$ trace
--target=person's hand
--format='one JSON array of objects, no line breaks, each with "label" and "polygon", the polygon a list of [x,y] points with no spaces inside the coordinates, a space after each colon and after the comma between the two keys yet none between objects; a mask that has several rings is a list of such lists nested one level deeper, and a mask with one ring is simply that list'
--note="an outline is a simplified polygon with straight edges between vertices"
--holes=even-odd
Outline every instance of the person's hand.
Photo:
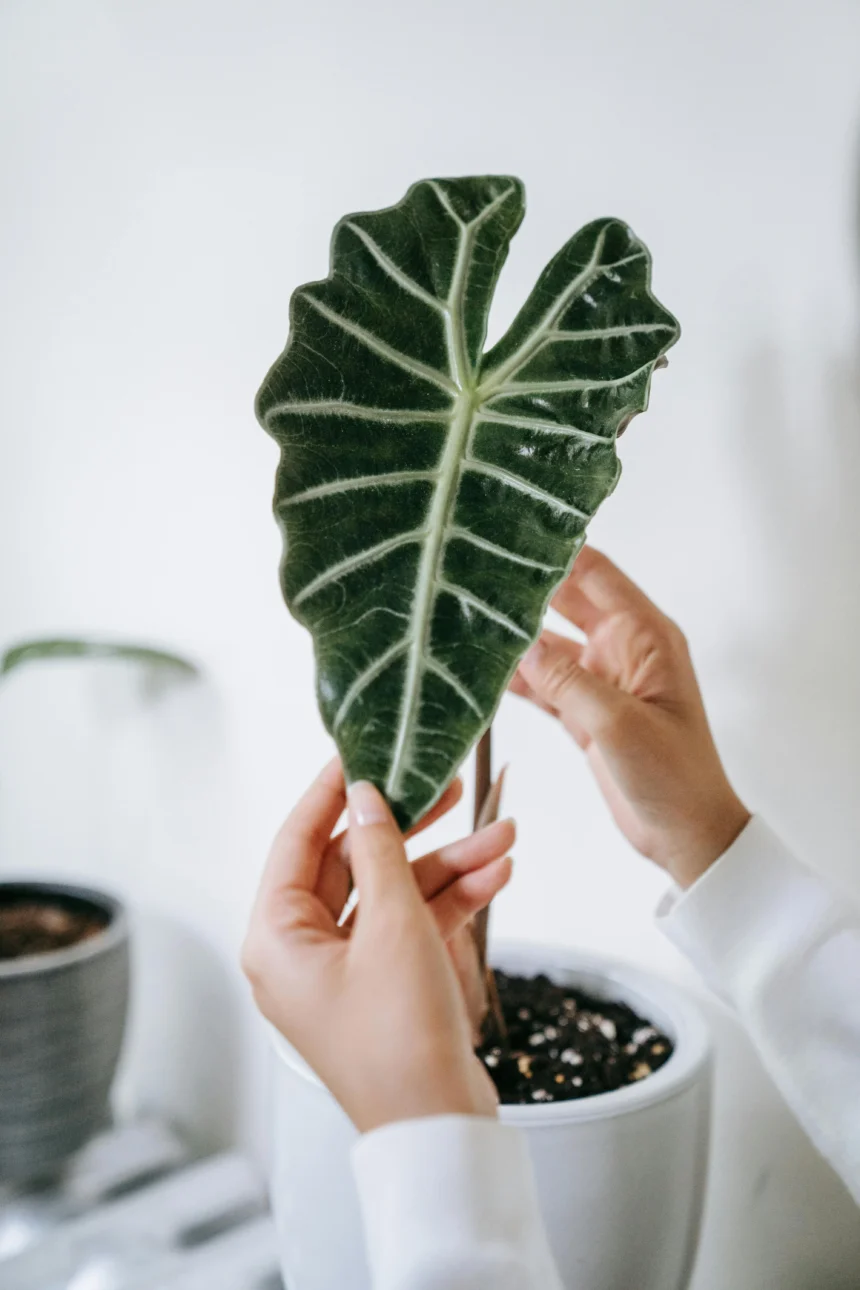
[{"label": "person's hand", "polygon": [[634,847],[668,871],[681,887],[689,886],[724,852],[751,818],[729,783],[713,741],[684,634],[606,556],[586,546],[551,604],[587,636],[585,645],[546,630],[523,659],[510,688],[557,717],[584,751],[616,822]]},{"label": "person's hand", "polygon": [[[512,865],[506,854],[514,840],[514,823],[504,820],[409,864],[399,830],[381,794],[367,782],[349,787],[349,833],[330,838],[346,800],[342,770],[336,760],[323,771],[290,815],[275,841],[263,877],[241,959],[259,1008],[310,1064],[361,1132],[398,1120],[449,1113],[495,1116],[497,1101],[493,1085],[474,1051],[464,998],[446,944],[509,880]],[[360,895],[355,913],[340,925],[350,886],[346,857]],[[459,785],[448,792],[423,824],[437,818],[459,797]]]}]

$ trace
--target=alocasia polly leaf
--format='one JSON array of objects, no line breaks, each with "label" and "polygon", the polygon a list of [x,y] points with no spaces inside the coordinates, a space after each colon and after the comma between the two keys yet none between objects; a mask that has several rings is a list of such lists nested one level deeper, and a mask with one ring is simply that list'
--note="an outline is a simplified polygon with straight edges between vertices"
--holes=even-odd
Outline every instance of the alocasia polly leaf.
[{"label": "alocasia polly leaf", "polygon": [[334,230],[329,277],[301,287],[292,296],[288,343],[257,394],[257,417],[281,448],[274,507],[286,541],[281,583],[289,609],[314,635],[321,714],[340,749],[348,779],[370,779],[384,790],[403,826],[412,823],[436,799],[477,737],[486,729],[519,659],[538,634],[547,602],[584,543],[587,523],[618,481],[615,436],[632,415],[646,408],[652,369],[680,334],[676,321],[651,295],[649,252],[623,222],[604,218],[582,228],[549,263],[506,335],[484,355],[487,319],[497,279],[524,212],[524,186],[515,178],[487,176],[419,182],[396,207],[345,217]]}]

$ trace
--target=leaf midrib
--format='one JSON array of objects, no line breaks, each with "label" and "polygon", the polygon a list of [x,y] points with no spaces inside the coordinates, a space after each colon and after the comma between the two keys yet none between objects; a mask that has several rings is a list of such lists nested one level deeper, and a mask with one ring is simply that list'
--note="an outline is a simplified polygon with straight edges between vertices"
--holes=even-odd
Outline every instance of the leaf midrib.
[{"label": "leaf midrib", "polygon": [[468,439],[475,413],[473,390],[463,390],[455,402],[450,431],[440,466],[439,475],[427,521],[428,539],[421,556],[414,595],[406,678],[404,685],[397,733],[386,790],[390,796],[398,798],[407,755],[418,713],[418,698],[428,653],[430,628],[439,587],[439,562],[447,537],[451,513],[458,489],[464,447]]},{"label": "leaf midrib", "polygon": [[464,224],[437,190],[437,197],[458,225],[458,248],[445,308],[445,327],[450,369],[458,390],[452,409],[451,426],[439,467],[439,476],[427,520],[428,540],[421,557],[415,589],[410,627],[407,666],[396,735],[386,789],[389,797],[398,798],[418,715],[418,700],[428,653],[430,628],[439,588],[439,560],[444,547],[459,483],[462,460],[477,410],[474,377],[468,357],[465,333],[464,300],[472,249],[477,229],[487,214],[507,197],[507,190],[469,224]]},{"label": "leaf midrib", "polygon": [[[450,431],[438,469],[438,476],[426,526],[428,538],[419,563],[409,629],[403,639],[408,651],[407,666],[390,769],[385,788],[390,798],[399,798],[418,715],[418,701],[424,673],[429,663],[429,634],[438,593],[443,587],[438,565],[451,529],[451,515],[459,487],[472,429],[488,401],[503,389],[505,379],[523,366],[542,344],[567,303],[603,270],[600,261],[605,240],[605,229],[598,238],[588,263],[546,311],[536,328],[507,360],[479,381],[469,361],[465,331],[464,295],[476,231],[491,210],[504,200],[509,190],[499,196],[469,225],[460,219],[443,193],[433,185],[437,198],[459,227],[457,256],[448,295],[443,308],[450,371],[458,392],[452,406]],[[569,509],[588,518],[574,507]]]}]

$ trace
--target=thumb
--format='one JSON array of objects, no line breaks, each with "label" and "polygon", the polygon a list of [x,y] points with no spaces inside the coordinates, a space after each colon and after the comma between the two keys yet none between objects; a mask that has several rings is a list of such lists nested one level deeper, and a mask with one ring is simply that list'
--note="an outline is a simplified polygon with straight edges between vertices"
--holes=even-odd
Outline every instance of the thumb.
[{"label": "thumb", "polygon": [[349,857],[354,879],[365,908],[377,902],[381,896],[414,899],[422,904],[416,881],[407,858],[403,838],[389,807],[379,790],[370,781],[359,781],[350,785],[347,791],[349,810]]},{"label": "thumb", "polygon": [[614,686],[591,673],[581,665],[582,646],[571,639],[546,631],[521,659],[519,670],[536,698],[557,711],[561,722],[583,747],[592,740],[599,741],[600,735],[625,701],[625,696]]}]

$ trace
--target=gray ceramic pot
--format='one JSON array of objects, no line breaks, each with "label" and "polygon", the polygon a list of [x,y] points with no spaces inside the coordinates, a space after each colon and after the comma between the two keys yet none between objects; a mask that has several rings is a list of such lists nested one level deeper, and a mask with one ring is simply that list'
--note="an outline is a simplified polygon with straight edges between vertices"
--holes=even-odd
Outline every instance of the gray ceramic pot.
[{"label": "gray ceramic pot", "polygon": [[67,948],[0,961],[0,1182],[30,1181],[51,1175],[107,1121],[109,1094],[121,1047],[127,1009],[129,978],[128,930],[125,912],[117,899],[95,890],[53,882],[0,881],[0,902],[29,897],[95,915],[106,924],[95,936]]}]

